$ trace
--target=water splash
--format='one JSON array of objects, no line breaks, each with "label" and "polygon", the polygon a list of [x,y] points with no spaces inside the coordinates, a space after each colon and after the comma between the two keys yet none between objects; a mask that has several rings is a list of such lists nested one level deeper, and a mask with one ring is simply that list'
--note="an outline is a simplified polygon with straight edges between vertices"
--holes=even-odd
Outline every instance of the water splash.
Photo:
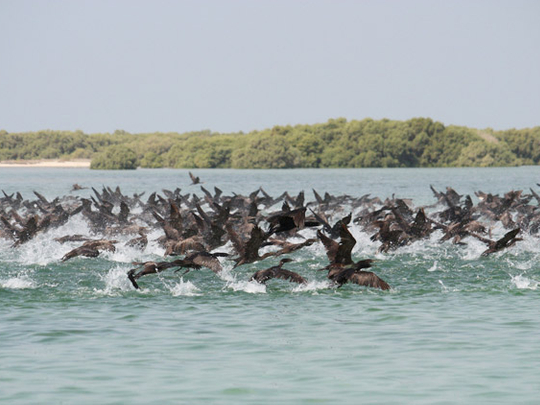
[{"label": "water splash", "polygon": [[233,268],[232,264],[223,264],[223,270],[217,276],[227,283],[224,288],[231,289],[234,291],[243,291],[249,293],[266,293],[266,287],[264,284],[260,284],[254,281],[242,280],[237,280],[237,274],[232,273]]},{"label": "water splash", "polygon": [[133,290],[133,287],[130,282],[126,275],[128,268],[121,266],[116,266],[108,271],[106,275],[100,276],[105,285],[103,289],[94,289],[94,292],[100,295],[118,295],[120,292]]},{"label": "water splash", "polygon": [[482,253],[487,249],[486,244],[475,238],[468,237],[466,241],[467,245],[466,248],[459,250],[458,253],[462,258],[464,260],[468,260],[468,261],[480,259]]},{"label": "water splash", "polygon": [[243,281],[227,282],[226,288],[232,289],[234,291],[242,291],[253,294],[266,293],[266,286],[255,281],[249,281],[241,280]]},{"label": "water splash", "polygon": [[328,280],[319,281],[313,280],[315,281],[311,281],[306,284],[300,284],[292,289],[293,292],[308,292],[310,291],[315,292],[319,290],[325,290],[331,287],[332,283]]},{"label": "water splash", "polygon": [[18,276],[3,280],[0,280],[0,287],[6,289],[34,289],[38,287],[36,283],[26,275],[20,275]]},{"label": "water splash", "polygon": [[200,289],[197,287],[189,280],[184,282],[182,277],[179,282],[172,285],[167,286],[169,290],[173,296],[198,296],[203,295],[199,293]]},{"label": "water splash", "polygon": [[438,268],[438,262],[439,261],[435,260],[432,267],[431,267],[426,271],[431,272],[436,271]]},{"label": "water splash", "polygon": [[516,288],[521,289],[525,289],[536,290],[540,284],[540,282],[538,282],[522,275],[517,275],[515,276],[511,276],[511,282]]}]

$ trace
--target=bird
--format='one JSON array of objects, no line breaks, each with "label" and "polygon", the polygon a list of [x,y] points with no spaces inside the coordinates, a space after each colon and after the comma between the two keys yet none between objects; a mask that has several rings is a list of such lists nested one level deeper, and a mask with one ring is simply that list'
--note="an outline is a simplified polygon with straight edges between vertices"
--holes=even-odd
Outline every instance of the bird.
[{"label": "bird", "polygon": [[[222,272],[222,267],[217,257],[225,257],[229,254],[221,252],[211,253],[204,251],[196,252],[186,256],[184,259],[180,259],[173,261],[177,267],[182,268],[188,268],[182,275],[186,274],[192,269],[199,269],[202,267],[206,267],[212,270],[216,274]],[[180,269],[175,270],[179,271]]]},{"label": "bird", "polygon": [[361,270],[372,266],[373,260],[369,259],[361,260],[355,263],[352,259],[351,253],[356,241],[348,229],[346,224],[342,222],[340,232],[340,243],[327,237],[320,231],[316,232],[319,238],[325,247],[327,255],[331,263],[322,269],[328,271],[327,277],[339,287],[348,282],[356,283],[363,286],[367,286],[387,290],[391,287],[373,272]]},{"label": "bird", "polygon": [[190,172],[189,171],[189,175],[192,181],[192,185],[200,184],[201,183],[200,178],[195,176]]},{"label": "bird", "polygon": [[491,254],[512,246],[518,241],[520,241],[523,239],[517,237],[518,233],[522,230],[519,227],[506,233],[503,237],[498,240],[494,241],[483,237],[475,233],[470,234],[488,245],[488,249],[482,252],[481,256],[487,256]]},{"label": "bird", "polygon": [[262,260],[267,257],[274,255],[274,252],[270,252],[266,253],[261,256],[258,252],[260,248],[268,236],[261,228],[256,225],[251,226],[251,229],[249,239],[243,241],[236,232],[230,222],[226,222],[226,230],[229,237],[238,256],[235,260],[236,263],[234,267],[237,267],[244,264],[251,263]]},{"label": "bird", "polygon": [[346,265],[339,264],[333,266],[329,272],[328,278],[334,282],[339,287],[348,282],[368,287],[378,288],[382,290],[389,290],[390,286],[382,279],[372,272],[363,270],[362,269],[371,267],[373,260],[367,259],[352,264]]},{"label": "bird", "polygon": [[55,241],[64,244],[62,243],[71,242],[84,242],[92,239],[83,235],[77,234],[73,234],[75,235],[66,235],[62,237],[56,238],[54,239]]},{"label": "bird", "polygon": [[203,240],[199,235],[195,235],[179,241],[175,240],[170,240],[166,242],[165,247],[165,256],[174,256],[187,253],[189,251],[200,251],[204,250]]},{"label": "bird", "polygon": [[345,224],[341,224],[340,229],[340,241],[339,243],[323,234],[320,230],[317,231],[317,235],[325,247],[327,256],[331,264],[335,263],[342,264],[349,264],[353,263],[351,254],[352,250],[356,243],[356,241]]},{"label": "bird", "polygon": [[[136,290],[140,288],[136,280],[143,276],[150,274],[156,274],[161,272],[169,268],[176,267],[176,263],[172,262],[158,262],[151,261],[147,262],[133,262],[133,264],[139,266],[139,267],[135,268],[128,271],[127,276]],[[143,268],[139,272],[135,272],[141,267]]]},{"label": "bird", "polygon": [[[188,268],[184,275],[192,269],[200,269],[201,267],[205,267],[209,268],[216,273],[218,273],[223,269],[217,258],[223,256],[228,256],[228,254],[219,252],[215,253],[203,252],[197,252],[185,257],[184,259],[179,259],[169,262],[165,261],[161,262],[150,261],[146,262],[134,262],[132,263],[138,267],[132,269],[127,272],[127,276],[136,290],[140,288],[136,280],[143,276],[150,274],[156,274],[168,269],[178,267],[177,272],[182,268]],[[138,271],[136,270],[142,267],[142,270]]]},{"label": "bird", "polygon": [[273,215],[267,218],[267,222],[271,225],[270,226],[269,234],[284,232],[290,231],[294,229],[300,230],[304,228],[305,224],[305,219],[306,207],[296,209],[287,211],[283,211],[279,213]]},{"label": "bird", "polygon": [[280,246],[280,250],[273,252],[273,256],[278,256],[291,253],[307,246],[311,246],[312,244],[316,242],[316,239],[308,239],[303,242],[299,243],[292,243],[284,241],[277,239],[271,239],[266,242],[270,245],[275,245]]},{"label": "bird", "polygon": [[89,246],[81,246],[72,250],[64,255],[61,259],[62,262],[64,262],[78,256],[91,257],[95,257],[99,256],[100,252],[97,248]]},{"label": "bird", "polygon": [[104,250],[114,252],[117,250],[114,244],[118,242],[117,240],[109,240],[102,239],[98,240],[89,240],[85,242],[81,246],[74,249],[64,255],[61,260],[63,262],[78,256],[93,257],[97,257],[100,253],[100,251]]},{"label": "bird", "polygon": [[72,185],[72,190],[71,188],[70,192],[81,190],[87,189],[87,187],[84,187],[76,183]]},{"label": "bird", "polygon": [[282,268],[283,264],[294,261],[292,259],[288,258],[284,258],[280,260],[278,265],[262,270],[255,272],[250,279],[250,281],[255,281],[261,284],[265,284],[269,280],[276,278],[286,280],[300,284],[307,284],[307,280],[301,276],[299,274]]}]

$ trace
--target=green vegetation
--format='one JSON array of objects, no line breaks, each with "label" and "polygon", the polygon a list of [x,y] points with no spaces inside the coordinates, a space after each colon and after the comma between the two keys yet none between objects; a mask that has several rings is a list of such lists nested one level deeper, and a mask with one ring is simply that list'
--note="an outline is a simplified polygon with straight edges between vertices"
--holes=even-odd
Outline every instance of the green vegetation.
[{"label": "green vegetation", "polygon": [[113,145],[98,153],[92,159],[90,168],[100,170],[132,170],[136,169],[138,165],[136,154],[132,150],[121,145]]},{"label": "green vegetation", "polygon": [[488,129],[481,131],[465,127],[447,126],[427,118],[416,118],[405,121],[367,119],[348,121],[344,117],[313,125],[279,126],[259,131],[222,134],[205,131],[186,133],[164,133],[130,134],[124,131],[101,134],[85,134],[81,131],[44,131],[28,133],[9,133],[0,130],[0,160],[37,159],[92,159],[92,169],[131,169],[136,167],[155,168],[163,167],[182,168],[279,168],[366,167],[439,167],[537,165],[540,161],[540,127],[526,129],[499,131]]}]

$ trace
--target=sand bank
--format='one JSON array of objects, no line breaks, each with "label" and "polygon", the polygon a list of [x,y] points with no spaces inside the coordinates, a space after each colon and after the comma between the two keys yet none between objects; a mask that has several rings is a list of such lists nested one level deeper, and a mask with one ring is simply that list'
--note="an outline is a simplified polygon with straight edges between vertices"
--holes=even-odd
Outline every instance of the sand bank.
[{"label": "sand bank", "polygon": [[22,160],[0,161],[0,168],[5,167],[12,167],[45,168],[89,168],[91,160],[89,159],[80,159],[68,161],[51,159],[47,159],[45,160]]}]

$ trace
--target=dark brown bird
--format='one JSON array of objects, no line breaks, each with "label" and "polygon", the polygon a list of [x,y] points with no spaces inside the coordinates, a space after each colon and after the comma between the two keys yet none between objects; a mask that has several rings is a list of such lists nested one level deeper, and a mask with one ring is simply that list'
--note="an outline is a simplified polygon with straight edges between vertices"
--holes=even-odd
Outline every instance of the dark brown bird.
[{"label": "dark brown bird", "polygon": [[268,223],[269,221],[270,227],[269,234],[284,232],[290,231],[294,229],[300,230],[304,228],[305,224],[305,219],[306,207],[300,208],[288,211],[283,211],[280,213],[271,216],[267,218]]},{"label": "dark brown bird", "polygon": [[260,256],[258,252],[261,246],[268,236],[263,230],[256,225],[252,226],[249,239],[245,241],[241,239],[233,228],[231,223],[226,223],[226,229],[229,237],[233,244],[235,250],[239,257],[235,259],[235,267],[248,263],[252,263],[263,259],[270,256],[274,255],[274,252],[270,252]]},{"label": "dark brown bird", "polygon": [[308,239],[303,242],[299,243],[291,243],[286,241],[282,241],[277,239],[273,239],[268,241],[268,243],[273,245],[277,245],[281,247],[278,251],[272,252],[274,256],[279,256],[291,253],[300,249],[304,247],[309,246],[316,242],[316,239]]},{"label": "dark brown bird", "polygon": [[70,190],[71,192],[80,190],[87,189],[87,187],[83,187],[80,185],[76,183],[72,185],[72,189]]},{"label": "dark brown bird", "polygon": [[63,243],[70,242],[82,242],[90,240],[92,240],[88,237],[83,235],[77,234],[73,235],[66,235],[62,237],[53,239],[56,241],[63,244]]},{"label": "dark brown bird", "polygon": [[191,185],[199,184],[201,183],[200,178],[195,176],[190,172],[189,171],[189,175],[192,181]]},{"label": "dark brown bird", "polygon": [[[181,268],[188,268],[184,275],[192,269],[200,269],[201,267],[205,267],[209,268],[216,273],[219,273],[222,269],[221,265],[217,257],[229,255],[225,253],[218,253],[198,252],[185,257],[184,259],[180,259],[169,262],[135,262],[132,264],[139,266],[139,267],[129,270],[127,275],[135,289],[139,289],[139,285],[137,284],[136,280],[143,276],[150,274],[156,274],[168,269],[178,267],[177,272]],[[141,267],[143,268],[139,272],[135,272]]]},{"label": "dark brown bird", "polygon": [[352,218],[352,213],[343,218],[339,219],[332,227],[329,223],[324,213],[320,212],[321,213],[317,213],[310,209],[315,219],[319,224],[323,226],[324,231],[328,233],[332,238],[337,238],[340,236],[341,228],[342,224],[347,225],[349,224]]},{"label": "dark brown bird", "polygon": [[260,270],[254,273],[249,281],[257,281],[258,283],[265,284],[268,280],[276,278],[286,280],[297,283],[302,284],[306,284],[307,282],[303,277],[296,273],[282,268],[283,264],[294,261],[289,258],[284,258],[280,260],[278,265],[269,268],[264,270]]},{"label": "dark brown bird", "polygon": [[339,243],[327,237],[319,231],[317,235],[325,247],[327,255],[331,264],[320,270],[328,270],[328,278],[338,285],[338,288],[345,283],[350,282],[366,286],[387,290],[391,288],[385,281],[381,279],[374,273],[361,270],[372,266],[373,260],[367,259],[356,262],[352,260],[351,253],[356,241],[344,223],[342,223],[340,232],[341,234]]},{"label": "dark brown bird", "polygon": [[[135,289],[139,289],[139,285],[137,284],[136,280],[141,277],[150,274],[156,274],[173,267],[177,267],[175,262],[135,262],[132,264],[140,266],[139,267],[129,270],[127,274],[128,278],[131,282]],[[142,266],[142,270],[136,273],[136,270]]]},{"label": "dark brown bird", "polygon": [[317,231],[317,235],[325,247],[327,256],[331,264],[335,263],[342,264],[349,264],[353,263],[351,254],[352,250],[356,243],[356,241],[345,224],[341,224],[340,229],[340,243],[324,235],[321,231]]},{"label": "dark brown bird", "polygon": [[61,260],[63,262],[75,257],[79,256],[92,257],[97,257],[102,250],[114,252],[117,250],[114,244],[119,241],[113,240],[109,240],[101,239],[99,240],[91,240],[84,242],[82,246],[74,249],[64,255]]},{"label": "dark brown bird", "polygon": [[188,273],[192,269],[199,269],[202,267],[206,267],[212,270],[216,274],[222,271],[222,267],[217,257],[225,257],[229,254],[220,252],[212,253],[203,251],[194,253],[187,256],[183,259],[179,259],[172,262],[179,268],[187,268],[183,275]]},{"label": "dark brown bird", "polygon": [[79,247],[74,249],[64,255],[61,260],[63,262],[78,256],[91,257],[95,257],[99,256],[100,252],[97,248],[89,246],[81,246]]},{"label": "dark brown bird", "polygon": [[165,245],[165,256],[173,256],[181,254],[185,254],[190,251],[201,251],[205,250],[202,237],[195,235],[188,238],[178,241],[172,240],[167,241]]},{"label": "dark brown bird", "polygon": [[523,239],[516,236],[521,231],[519,227],[513,230],[506,233],[503,237],[496,241],[491,240],[474,233],[470,234],[488,245],[488,249],[484,251],[481,255],[484,256],[497,252],[510,247],[514,245],[517,241],[521,241]]},{"label": "dark brown bird", "polygon": [[373,272],[361,270],[363,269],[371,267],[372,260],[368,259],[349,265],[336,265],[332,266],[327,277],[337,284],[338,288],[348,282],[368,287],[378,288],[382,290],[389,290],[390,286]]}]

